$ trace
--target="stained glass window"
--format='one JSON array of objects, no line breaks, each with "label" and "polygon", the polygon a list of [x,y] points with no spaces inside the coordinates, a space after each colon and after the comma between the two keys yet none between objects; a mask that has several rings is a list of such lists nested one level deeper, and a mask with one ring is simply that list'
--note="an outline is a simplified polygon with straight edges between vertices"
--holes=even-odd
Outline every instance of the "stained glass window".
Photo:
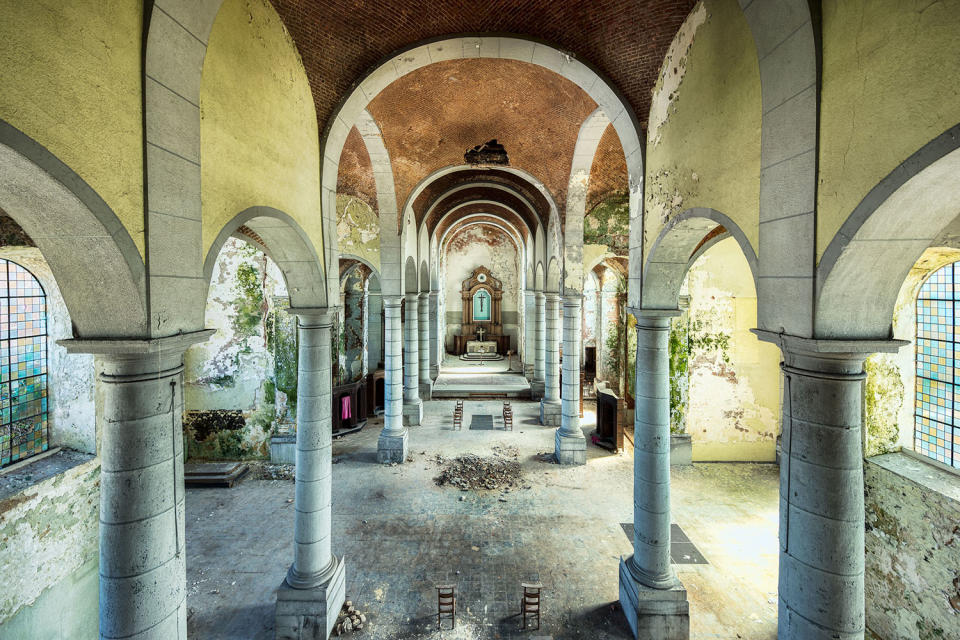
[{"label": "stained glass window", "polygon": [[954,263],[938,270],[922,285],[917,300],[915,436],[915,450],[937,461],[960,469],[960,409],[955,407],[955,397],[960,386],[960,366],[954,367],[960,355],[960,322],[960,263]]},{"label": "stained glass window", "polygon": [[49,446],[47,411],[47,339],[45,294],[40,284],[31,273],[16,263],[0,259],[0,466],[5,466],[47,450]]}]

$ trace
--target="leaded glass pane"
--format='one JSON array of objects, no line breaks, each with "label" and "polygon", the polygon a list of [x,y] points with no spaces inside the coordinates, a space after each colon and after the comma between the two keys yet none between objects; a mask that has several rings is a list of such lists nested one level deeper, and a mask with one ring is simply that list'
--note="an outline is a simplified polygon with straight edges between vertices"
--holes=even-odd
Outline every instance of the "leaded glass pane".
[{"label": "leaded glass pane", "polygon": [[0,466],[13,463],[49,449],[47,413],[47,348],[45,295],[40,284],[30,272],[15,263],[0,259],[0,359]]}]

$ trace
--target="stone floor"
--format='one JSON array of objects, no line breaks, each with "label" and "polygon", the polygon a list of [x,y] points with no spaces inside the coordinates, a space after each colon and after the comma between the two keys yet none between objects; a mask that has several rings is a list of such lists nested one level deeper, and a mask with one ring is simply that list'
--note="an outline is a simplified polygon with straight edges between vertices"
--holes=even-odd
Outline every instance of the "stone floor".
[{"label": "stone floor", "polygon": [[[632,461],[630,455],[614,455],[590,445],[588,466],[564,469],[548,461],[555,430],[536,425],[537,403],[514,401],[515,431],[500,431],[500,402],[466,402],[465,414],[494,415],[495,430],[449,430],[453,401],[425,402],[425,425],[410,429],[412,463],[393,467],[376,465],[376,439],[383,422],[372,422],[362,432],[334,441],[334,551],[347,557],[347,595],[368,617],[368,626],[354,637],[388,640],[412,638],[629,638],[629,630],[616,602],[618,557],[632,552],[621,523],[632,521]],[[674,518],[710,564],[676,566],[690,593],[692,638],[768,640],[776,637],[777,525],[777,469],[771,465],[705,464],[673,471]],[[248,480],[233,489],[192,489],[187,492],[187,547],[189,627],[191,639],[272,638],[274,592],[292,558],[293,482]],[[435,485],[436,453],[449,457],[466,452],[488,456],[495,447],[516,449],[525,475],[524,487],[510,492],[465,492]],[[524,580],[540,580],[544,586],[542,630],[519,632],[519,583]],[[455,631],[436,632],[434,584],[453,581],[458,587],[458,621]]]},{"label": "stone floor", "polygon": [[473,362],[466,362],[453,355],[445,354],[441,369],[433,387],[434,397],[466,397],[471,393],[502,393],[514,396],[522,394],[529,398],[530,385],[519,369],[519,360],[515,356],[509,360]]}]

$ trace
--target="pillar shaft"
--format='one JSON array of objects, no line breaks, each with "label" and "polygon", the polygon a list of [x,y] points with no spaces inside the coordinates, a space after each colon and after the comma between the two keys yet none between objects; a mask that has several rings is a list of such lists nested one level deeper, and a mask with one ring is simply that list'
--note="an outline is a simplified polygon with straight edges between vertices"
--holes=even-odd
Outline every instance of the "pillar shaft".
[{"label": "pillar shaft", "polygon": [[72,353],[97,354],[98,391],[103,403],[98,422],[101,428],[99,562],[99,626],[101,639],[128,638],[157,638],[186,639],[183,446],[182,433],[183,394],[183,354],[189,345],[206,340],[212,330],[153,340],[64,340],[59,343]]},{"label": "pillar shaft", "polygon": [[780,541],[778,637],[787,640],[834,638],[851,639],[864,637],[864,508],[861,427],[865,354],[813,354],[784,350],[784,397],[782,413],[782,453],[780,471]]},{"label": "pillar shaft", "polygon": [[429,292],[423,292],[419,294],[418,313],[418,354],[420,394],[422,398],[429,399],[431,390],[432,380],[430,376],[430,326],[429,303]]},{"label": "pillar shaft", "polygon": [[370,291],[368,295],[367,326],[368,338],[368,366],[371,371],[379,368],[383,360],[382,329],[383,331],[382,322],[383,300],[380,292],[374,292]]},{"label": "pillar shaft", "polygon": [[677,580],[670,563],[670,442],[669,347],[670,317],[640,315],[637,324],[634,478],[634,554],[628,566],[635,579],[644,586],[655,589],[667,589],[676,586]]},{"label": "pillar shaft", "polygon": [[535,292],[535,325],[536,347],[534,377],[534,381],[544,382],[546,333],[545,296],[544,292]]},{"label": "pillar shaft", "polygon": [[[559,349],[561,337],[560,298],[559,294],[547,293],[545,301],[545,321],[546,333],[544,354],[545,366],[544,376],[545,384],[544,400],[548,402],[560,402],[560,356]],[[566,353],[566,344],[563,351]]]},{"label": "pillar shaft", "polygon": [[580,363],[582,324],[582,296],[563,296],[563,331],[562,414],[561,430],[565,436],[583,437],[580,425]]},{"label": "pillar shaft", "polygon": [[430,338],[429,353],[429,373],[431,380],[436,380],[439,374],[439,367],[441,363],[441,355],[442,351],[441,346],[439,312],[439,291],[431,291],[429,294],[429,334]]},{"label": "pillar shaft", "polygon": [[535,292],[528,290],[525,292],[524,321],[524,352],[523,356],[524,364],[524,374],[528,380],[532,380],[534,376],[536,353],[536,309]]},{"label": "pillar shaft", "polygon": [[403,382],[401,344],[401,324],[400,317],[401,299],[384,297],[384,346],[385,350],[384,433],[399,435],[405,431],[402,424]]},{"label": "pillar shaft", "polygon": [[418,294],[408,294],[405,298],[405,320],[403,362],[404,380],[403,397],[405,403],[416,403],[419,399],[419,325]]},{"label": "pillar shaft", "polygon": [[331,551],[332,423],[331,334],[336,311],[324,309],[306,311],[290,310],[298,316],[299,361],[298,366],[296,461],[294,514],[294,560],[287,574],[286,581],[289,586],[298,589],[313,589],[328,580],[336,568],[336,560]]}]

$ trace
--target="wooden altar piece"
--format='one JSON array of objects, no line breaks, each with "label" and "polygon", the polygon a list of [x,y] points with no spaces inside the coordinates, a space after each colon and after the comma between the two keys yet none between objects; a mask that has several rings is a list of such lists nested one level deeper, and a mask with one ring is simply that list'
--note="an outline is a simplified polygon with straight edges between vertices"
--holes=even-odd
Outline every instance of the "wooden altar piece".
[{"label": "wooden altar piece", "polygon": [[[454,335],[454,355],[461,355],[467,352],[467,342],[496,342],[497,353],[505,355],[510,348],[510,337],[503,334],[501,310],[502,298],[502,282],[494,277],[486,267],[480,266],[474,270],[471,276],[463,281],[461,288],[462,308],[462,318],[460,335]],[[489,297],[491,306],[489,320],[474,318],[474,295],[483,290]]]}]

